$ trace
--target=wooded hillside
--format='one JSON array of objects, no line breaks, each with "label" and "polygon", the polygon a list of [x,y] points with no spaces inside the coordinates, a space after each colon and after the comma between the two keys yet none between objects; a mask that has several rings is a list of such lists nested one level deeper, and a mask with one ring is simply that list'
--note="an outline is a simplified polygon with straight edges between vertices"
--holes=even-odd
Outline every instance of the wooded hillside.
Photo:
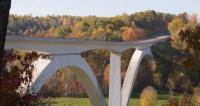
[{"label": "wooded hillside", "polygon": [[[160,13],[153,11],[146,11],[144,12],[140,12],[129,15],[128,14],[124,14],[113,17],[102,17],[90,16],[86,17],[68,16],[49,16],[43,17],[23,16],[11,15],[9,20],[8,31],[8,35],[22,35],[31,36],[54,37],[72,38],[85,39],[100,40],[119,41],[130,41],[150,38],[161,35],[171,34],[173,40],[151,47],[155,58],[155,62],[147,58],[142,61],[136,81],[134,89],[142,91],[140,90],[149,85],[153,86],[159,90],[169,90],[177,92],[191,92],[192,87],[194,87],[198,85],[200,81],[200,67],[190,68],[185,66],[184,62],[183,57],[188,56],[194,57],[193,55],[189,55],[177,48],[180,39],[178,38],[180,30],[184,29],[183,25],[184,26],[196,26],[199,21],[195,22],[195,18],[191,18],[185,13],[176,16],[172,14],[164,13]],[[43,87],[41,91],[41,95],[52,96],[86,96],[84,90],[69,69],[65,68],[66,69],[60,69]],[[83,53],[82,55],[93,69],[103,90],[106,95],[108,94],[109,60],[109,52],[104,50],[93,50]],[[122,80],[124,78],[128,64],[134,49],[131,49],[124,52],[122,56]],[[200,65],[199,57],[195,57],[192,61],[198,66]]]}]

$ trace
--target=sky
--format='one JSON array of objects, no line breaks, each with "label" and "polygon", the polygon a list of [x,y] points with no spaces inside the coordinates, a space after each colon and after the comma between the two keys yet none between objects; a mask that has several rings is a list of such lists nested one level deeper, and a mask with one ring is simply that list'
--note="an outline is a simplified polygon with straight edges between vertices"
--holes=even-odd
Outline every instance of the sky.
[{"label": "sky", "polygon": [[154,10],[160,12],[170,13],[177,14],[181,13],[186,12],[190,14],[194,13],[198,14],[199,17],[200,13],[200,0],[12,0],[11,13],[11,14],[26,15],[40,16],[53,15],[65,15],[82,16],[86,16],[91,15],[108,17],[113,16],[119,15],[124,13],[131,14],[137,12],[148,10]]}]

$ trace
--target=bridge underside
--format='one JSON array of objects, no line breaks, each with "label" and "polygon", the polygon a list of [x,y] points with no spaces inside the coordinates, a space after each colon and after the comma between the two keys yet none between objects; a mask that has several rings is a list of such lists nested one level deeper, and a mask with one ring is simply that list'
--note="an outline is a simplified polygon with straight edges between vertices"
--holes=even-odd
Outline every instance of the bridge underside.
[{"label": "bridge underside", "polygon": [[[58,70],[67,66],[77,77],[78,79],[85,89],[90,99],[93,106],[106,106],[105,98],[104,97],[96,77],[92,70],[89,66],[87,62],[78,54],[74,54],[72,55],[57,55],[53,56],[51,60],[45,59],[39,59],[33,63],[36,68],[36,69],[33,74],[34,75],[33,80],[33,82],[31,92],[32,94],[36,94],[41,88],[48,79]],[[109,106],[127,106],[129,99],[131,95],[133,86],[135,81],[139,66],[144,56],[147,55],[152,56],[150,48],[147,48],[143,49],[136,49],[132,56],[132,57],[129,64],[126,76],[122,87],[121,82],[121,53],[117,53],[111,52],[110,57],[110,64],[109,95]]]},{"label": "bridge underside", "polygon": [[[168,35],[163,37],[144,41],[124,43],[117,42],[111,43],[113,42],[99,42],[91,41],[93,42],[71,41],[57,40],[53,41],[53,40],[48,41],[47,39],[38,40],[31,40],[27,41],[27,38],[21,39],[7,38],[6,45],[5,44],[6,49],[14,48],[18,49],[27,50],[34,50],[38,51],[45,52],[52,54],[51,60],[47,59],[39,59],[33,63],[35,67],[35,71],[33,73],[32,85],[30,93],[35,94],[39,91],[42,86],[57,70],[68,66],[77,77],[85,89],[93,106],[106,106],[105,98],[104,97],[96,77],[94,73],[88,64],[80,55],[80,53],[93,49],[103,48],[110,51],[110,59],[109,94],[109,106],[127,106],[128,104],[129,98],[132,92],[132,90],[140,64],[144,56],[148,55],[152,56],[151,49],[152,45],[165,40],[168,39]],[[121,53],[130,48],[135,48],[135,51],[132,56],[129,64],[123,85],[121,85]],[[23,45],[27,45],[26,47]]]}]

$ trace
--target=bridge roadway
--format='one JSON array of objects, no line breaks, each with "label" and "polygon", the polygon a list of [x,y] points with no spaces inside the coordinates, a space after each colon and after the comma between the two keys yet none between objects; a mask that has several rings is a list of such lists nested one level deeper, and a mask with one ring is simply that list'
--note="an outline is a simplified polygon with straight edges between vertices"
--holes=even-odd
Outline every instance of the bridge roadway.
[{"label": "bridge roadway", "polygon": [[30,50],[45,51],[49,53],[56,54],[62,54],[81,53],[89,50],[96,49],[104,49],[109,51],[118,52],[122,52],[130,48],[135,48],[140,49],[150,47],[155,44],[169,38],[169,36],[162,36],[151,39],[139,41],[125,42],[113,42],[103,41],[85,40],[72,39],[56,38],[41,38],[25,36],[7,36],[6,47],[4,48],[8,48],[23,49]]},{"label": "bridge roadway", "polygon": [[[129,100],[138,70],[140,64],[144,56],[148,55],[152,56],[151,50],[151,46],[156,44],[160,42],[163,42],[169,39],[169,35],[161,36],[154,38],[145,40],[125,42],[96,41],[92,40],[65,39],[63,38],[46,38],[25,36],[17,35],[19,36],[8,35],[6,39],[5,49],[10,49],[12,48],[20,50],[25,50],[36,51],[51,54],[53,58],[49,59],[39,59],[32,63],[35,67],[35,71],[33,72],[33,76],[31,88],[31,92],[29,93],[36,94],[40,90],[45,81],[49,79],[57,70],[62,68],[67,67],[75,74],[85,89],[91,102],[92,106],[106,106],[105,98],[104,98],[103,94],[96,77],[92,70],[86,61],[81,57],[80,53],[90,50],[97,49],[102,49],[110,51],[110,61],[109,84],[109,106],[127,106],[129,101]],[[129,64],[123,85],[121,85],[121,53],[130,48],[135,48],[135,51],[132,56]]]}]

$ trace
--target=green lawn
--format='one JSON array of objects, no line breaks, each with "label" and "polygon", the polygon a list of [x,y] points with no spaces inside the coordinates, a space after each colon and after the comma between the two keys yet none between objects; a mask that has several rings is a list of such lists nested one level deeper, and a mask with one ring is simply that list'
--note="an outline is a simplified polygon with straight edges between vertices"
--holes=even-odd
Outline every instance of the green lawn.
[{"label": "green lawn", "polygon": [[[55,100],[51,99],[49,100],[54,103],[53,104],[53,105],[50,106],[91,106],[90,102],[88,98],[80,98],[64,97],[58,97],[56,98],[53,99]],[[156,106],[160,106],[164,104],[169,96],[167,93],[163,93],[158,95],[158,99],[156,103]],[[139,99],[138,94],[133,95],[133,99],[132,97],[129,103],[129,106],[139,106]],[[177,95],[175,96],[178,98],[181,96]],[[105,100],[108,102],[108,99]]]}]

